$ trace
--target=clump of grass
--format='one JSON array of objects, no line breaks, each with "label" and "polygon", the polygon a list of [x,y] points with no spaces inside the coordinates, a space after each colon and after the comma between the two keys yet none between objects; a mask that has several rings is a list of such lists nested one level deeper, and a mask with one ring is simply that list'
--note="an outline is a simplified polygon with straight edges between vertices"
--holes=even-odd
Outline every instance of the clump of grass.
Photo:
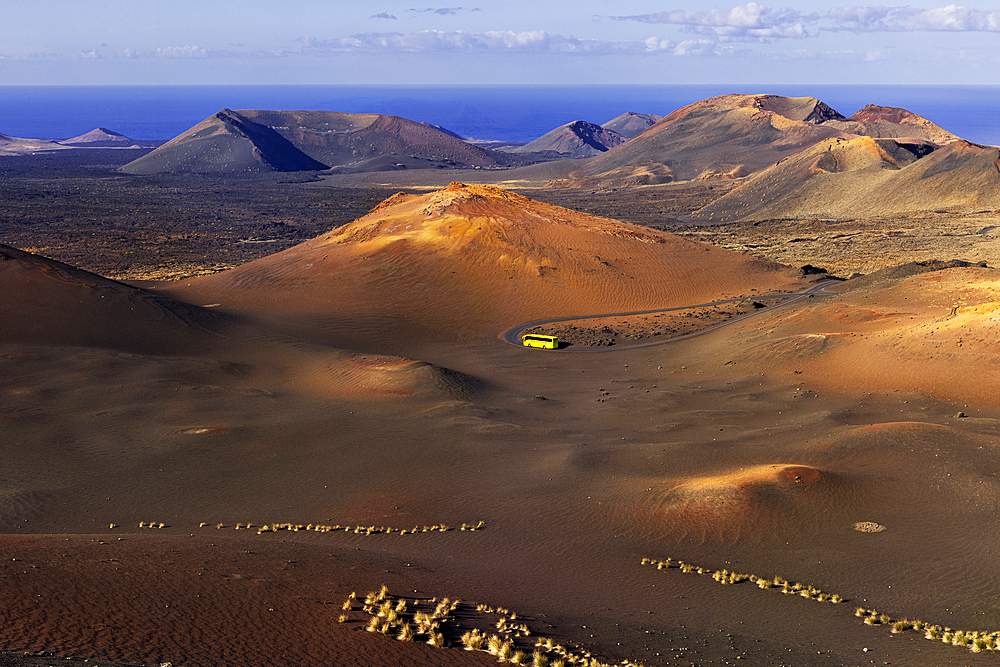
[{"label": "clump of grass", "polygon": [[440,631],[433,630],[428,633],[427,644],[441,648],[445,647],[445,640],[443,635]]},{"label": "clump of grass", "polygon": [[549,667],[549,658],[542,652],[538,650],[533,652],[532,661],[532,667]]},{"label": "clump of grass", "polygon": [[400,626],[400,630],[396,638],[401,641],[414,641],[414,633],[410,624],[408,623],[404,623]]},{"label": "clump of grass", "polygon": [[465,647],[465,650],[472,651],[477,651],[482,650],[486,642],[486,636],[477,629],[474,629],[463,634],[461,640]]},{"label": "clump of grass", "polygon": [[930,625],[925,627],[925,639],[936,640],[941,639],[941,627],[934,625]]},{"label": "clump of grass", "polygon": [[509,641],[503,641],[500,647],[496,654],[498,658],[499,662],[510,662],[514,655],[514,649],[512,643]]},{"label": "clump of grass", "polygon": [[903,618],[895,621],[892,628],[891,633],[900,633],[904,632],[913,628],[913,623],[907,619]]},{"label": "clump of grass", "polygon": [[380,621],[377,616],[373,616],[369,621],[365,629],[368,632],[378,632],[380,625]]},{"label": "clump of grass", "polygon": [[348,615],[346,614],[341,614],[338,618],[338,623],[346,623],[348,620]]},{"label": "clump of grass", "polygon": [[857,607],[854,613],[855,617],[862,617],[867,616],[868,612],[865,608],[861,607]]}]

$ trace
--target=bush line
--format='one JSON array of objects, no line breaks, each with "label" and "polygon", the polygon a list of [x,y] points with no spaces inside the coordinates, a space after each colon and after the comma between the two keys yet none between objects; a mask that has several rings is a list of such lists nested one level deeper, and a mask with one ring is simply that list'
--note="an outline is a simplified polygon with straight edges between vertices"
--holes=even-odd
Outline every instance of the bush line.
[{"label": "bush line", "polygon": [[[896,619],[872,609],[857,607],[853,613],[867,626],[888,626],[894,634],[910,631],[923,632],[925,639],[936,640],[956,646],[963,646],[976,653],[988,650],[1000,650],[1000,631],[965,631],[905,618]],[[838,594],[828,594],[810,585],[788,581],[778,576],[766,577],[723,570],[710,571],[704,568],[695,566],[680,560],[676,561],[670,558],[663,560],[642,558],[641,565],[655,566],[658,570],[677,569],[682,572],[708,575],[721,584],[728,585],[746,582],[755,583],[760,589],[776,589],[785,594],[795,594],[815,600],[841,603],[847,601]]]},{"label": "bush line", "polygon": [[[465,650],[486,652],[497,657],[498,662],[535,667],[610,667],[615,664],[625,667],[644,667],[627,659],[617,663],[604,663],[589,651],[578,646],[566,648],[548,637],[536,637],[526,622],[508,609],[480,604],[475,605],[447,598],[426,600],[394,598],[384,584],[378,592],[370,592],[360,602],[356,593],[351,593],[343,605],[338,621],[342,623],[352,622],[351,613],[359,611],[366,615],[365,631],[392,636],[399,641],[422,641],[440,648],[459,646]],[[471,627],[474,618],[479,618],[478,627]],[[459,622],[457,611],[464,620]],[[489,616],[500,616],[495,621]]]}]

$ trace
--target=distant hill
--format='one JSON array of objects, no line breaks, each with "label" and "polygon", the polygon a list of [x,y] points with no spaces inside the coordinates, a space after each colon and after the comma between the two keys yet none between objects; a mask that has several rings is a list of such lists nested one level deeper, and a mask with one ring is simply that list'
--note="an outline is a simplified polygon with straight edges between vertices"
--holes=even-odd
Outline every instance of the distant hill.
[{"label": "distant hill", "polygon": [[549,205],[494,187],[453,183],[443,190],[419,196],[400,193],[382,203],[362,218],[294,247],[224,272],[187,281],[173,288],[185,299],[213,299],[232,307],[269,308],[292,312],[325,313],[344,321],[374,323],[370,330],[397,337],[416,331],[447,336],[492,336],[513,324],[545,317],[638,310],[706,301],[724,294],[747,294],[751,288],[767,290],[795,280],[792,268],[691,241],[660,231]]},{"label": "distant hill", "polygon": [[663,118],[663,116],[652,114],[643,114],[632,112],[627,112],[601,125],[603,128],[611,130],[627,138],[633,138],[643,132]]},{"label": "distant hill", "polygon": [[941,144],[959,140],[959,137],[947,131],[925,118],[901,108],[887,107],[869,104],[845,121],[835,120],[825,121],[824,126],[836,127],[853,134],[868,136],[875,138],[905,138],[920,139]]},{"label": "distant hill", "polygon": [[836,219],[898,215],[917,211],[942,209],[960,211],[1000,208],[1000,149],[975,145],[961,140],[939,146],[926,142],[859,137],[852,139],[832,139],[824,141],[757,174],[735,189],[694,213],[690,218],[701,221],[758,220],[784,218],[813,218]]},{"label": "distant hill", "polygon": [[134,146],[138,145],[134,140],[121,134],[102,127],[100,127],[82,135],[69,139],[58,142],[62,145],[76,147],[109,148],[114,148]]},{"label": "distant hill", "polygon": [[44,139],[32,139],[13,137],[4,134],[0,134],[0,156],[24,155],[39,152],[48,152],[62,150],[68,150],[70,147],[63,146],[53,141]]},{"label": "distant hill", "polygon": [[202,172],[283,171],[318,170],[356,165],[361,169],[377,168],[386,157],[394,155],[406,158],[411,167],[422,163],[467,167],[495,167],[523,163],[515,157],[477,147],[427,125],[394,116],[316,111],[233,110],[224,109],[145,156],[123,167],[126,173],[145,174],[178,171]]},{"label": "distant hill", "polygon": [[631,141],[585,162],[571,179],[571,184],[584,187],[603,184],[640,185],[704,179],[738,178],[754,173],[804,149],[822,139],[846,135],[839,129],[822,127],[820,121],[830,119],[846,119],[815,98],[786,98],[770,95],[727,95],[698,102],[674,111]]},{"label": "distant hill", "polygon": [[125,165],[121,171],[133,174],[148,174],[179,171],[185,172],[301,171],[326,169],[326,165],[311,158],[270,127],[253,122],[238,112],[224,109],[153,151]]},{"label": "distant hill", "polygon": [[584,120],[577,120],[557,128],[522,146],[507,150],[512,153],[538,153],[551,152],[573,157],[585,157],[600,154],[627,141],[627,138],[614,131]]},{"label": "distant hill", "polygon": [[849,119],[813,97],[789,98],[773,95],[726,95],[698,102],[674,111],[634,139],[603,154],[586,160],[562,185],[585,187],[608,185],[643,185],[680,181],[742,178],[768,168],[824,140],[836,138],[850,139],[862,135],[916,139],[941,143],[958,139],[929,121],[902,109],[868,106]]}]

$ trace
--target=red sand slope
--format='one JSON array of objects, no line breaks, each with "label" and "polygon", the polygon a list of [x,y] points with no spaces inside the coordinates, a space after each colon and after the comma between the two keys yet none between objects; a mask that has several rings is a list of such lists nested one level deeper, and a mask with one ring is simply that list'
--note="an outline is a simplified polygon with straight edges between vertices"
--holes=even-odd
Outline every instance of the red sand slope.
[{"label": "red sand slope", "polygon": [[725,347],[748,362],[794,379],[794,371],[809,368],[809,381],[838,391],[915,392],[944,401],[989,402],[995,400],[995,388],[1000,375],[994,362],[1000,349],[1000,283],[995,269],[972,266],[922,272],[906,277],[880,277],[879,273],[845,284],[839,296],[813,299],[807,306],[735,326],[725,338]]},{"label": "red sand slope", "polygon": [[773,95],[724,95],[695,103],[673,112],[634,140],[588,161],[570,176],[567,185],[586,187],[602,185],[644,185],[697,179],[740,178],[761,171],[824,140],[865,136],[880,138],[904,138],[941,144],[959,139],[927,120],[906,110],[870,105],[848,119],[815,98],[789,98]]},{"label": "red sand slope", "polygon": [[945,209],[962,212],[1000,207],[1000,197],[997,193],[1000,185],[1000,150],[976,145],[960,140],[939,147],[923,142],[860,137],[852,140],[836,139],[824,141],[754,176],[729,193],[691,215],[694,220],[715,221],[756,220],[783,218],[826,218],[841,219],[906,214],[919,211]]},{"label": "red sand slope", "polygon": [[174,351],[194,348],[216,338],[213,328],[220,328],[227,320],[211,311],[168,299],[61,263],[6,246],[0,246],[0,342],[55,345],[103,347],[133,351]]},{"label": "red sand slope", "polygon": [[789,268],[634,225],[551,206],[493,187],[456,184],[425,196],[395,195],[356,221],[290,249],[237,268],[171,288],[175,293],[222,302],[226,308],[322,313],[375,332],[388,326],[414,328],[449,338],[491,336],[516,323],[548,317],[632,311],[704,302],[757,289],[762,292],[791,284],[796,279]]},{"label": "red sand slope", "polygon": [[600,156],[592,158],[573,175],[570,183],[581,186],[601,184],[639,185],[712,178],[735,178],[756,172],[804,149],[822,139],[846,135],[841,130],[820,125],[823,120],[842,117],[814,98],[787,98],[770,95],[726,95],[698,102],[674,111],[635,139]]}]

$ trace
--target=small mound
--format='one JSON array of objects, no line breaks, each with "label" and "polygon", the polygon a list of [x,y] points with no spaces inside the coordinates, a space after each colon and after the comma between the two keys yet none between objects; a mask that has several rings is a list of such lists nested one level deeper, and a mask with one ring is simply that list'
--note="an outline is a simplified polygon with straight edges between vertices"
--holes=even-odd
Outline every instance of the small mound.
[{"label": "small mound", "polygon": [[691,478],[665,485],[652,504],[654,514],[660,518],[667,533],[681,539],[732,541],[743,540],[756,541],[787,536],[808,527],[815,527],[831,519],[827,512],[843,501],[845,484],[842,479],[828,471],[802,464],[763,464],[720,474]]},{"label": "small mound", "polygon": [[289,385],[297,390],[319,395],[347,398],[386,397],[401,397],[417,395],[446,396],[456,400],[471,396],[481,389],[480,381],[471,376],[433,364],[397,356],[342,352],[326,353],[313,353],[304,361],[293,365],[287,373]]},{"label": "small mound", "polygon": [[770,337],[761,344],[747,350],[744,357],[749,360],[769,362],[782,361],[804,361],[822,353],[826,349],[831,338],[831,334],[797,334],[783,337]]},{"label": "small mound", "polygon": [[911,276],[948,269],[973,267],[986,268],[987,264],[983,261],[975,263],[957,259],[947,260],[931,259],[929,260],[911,262],[900,265],[879,270],[858,278],[853,279],[845,285],[844,291],[852,291],[886,286]]}]

